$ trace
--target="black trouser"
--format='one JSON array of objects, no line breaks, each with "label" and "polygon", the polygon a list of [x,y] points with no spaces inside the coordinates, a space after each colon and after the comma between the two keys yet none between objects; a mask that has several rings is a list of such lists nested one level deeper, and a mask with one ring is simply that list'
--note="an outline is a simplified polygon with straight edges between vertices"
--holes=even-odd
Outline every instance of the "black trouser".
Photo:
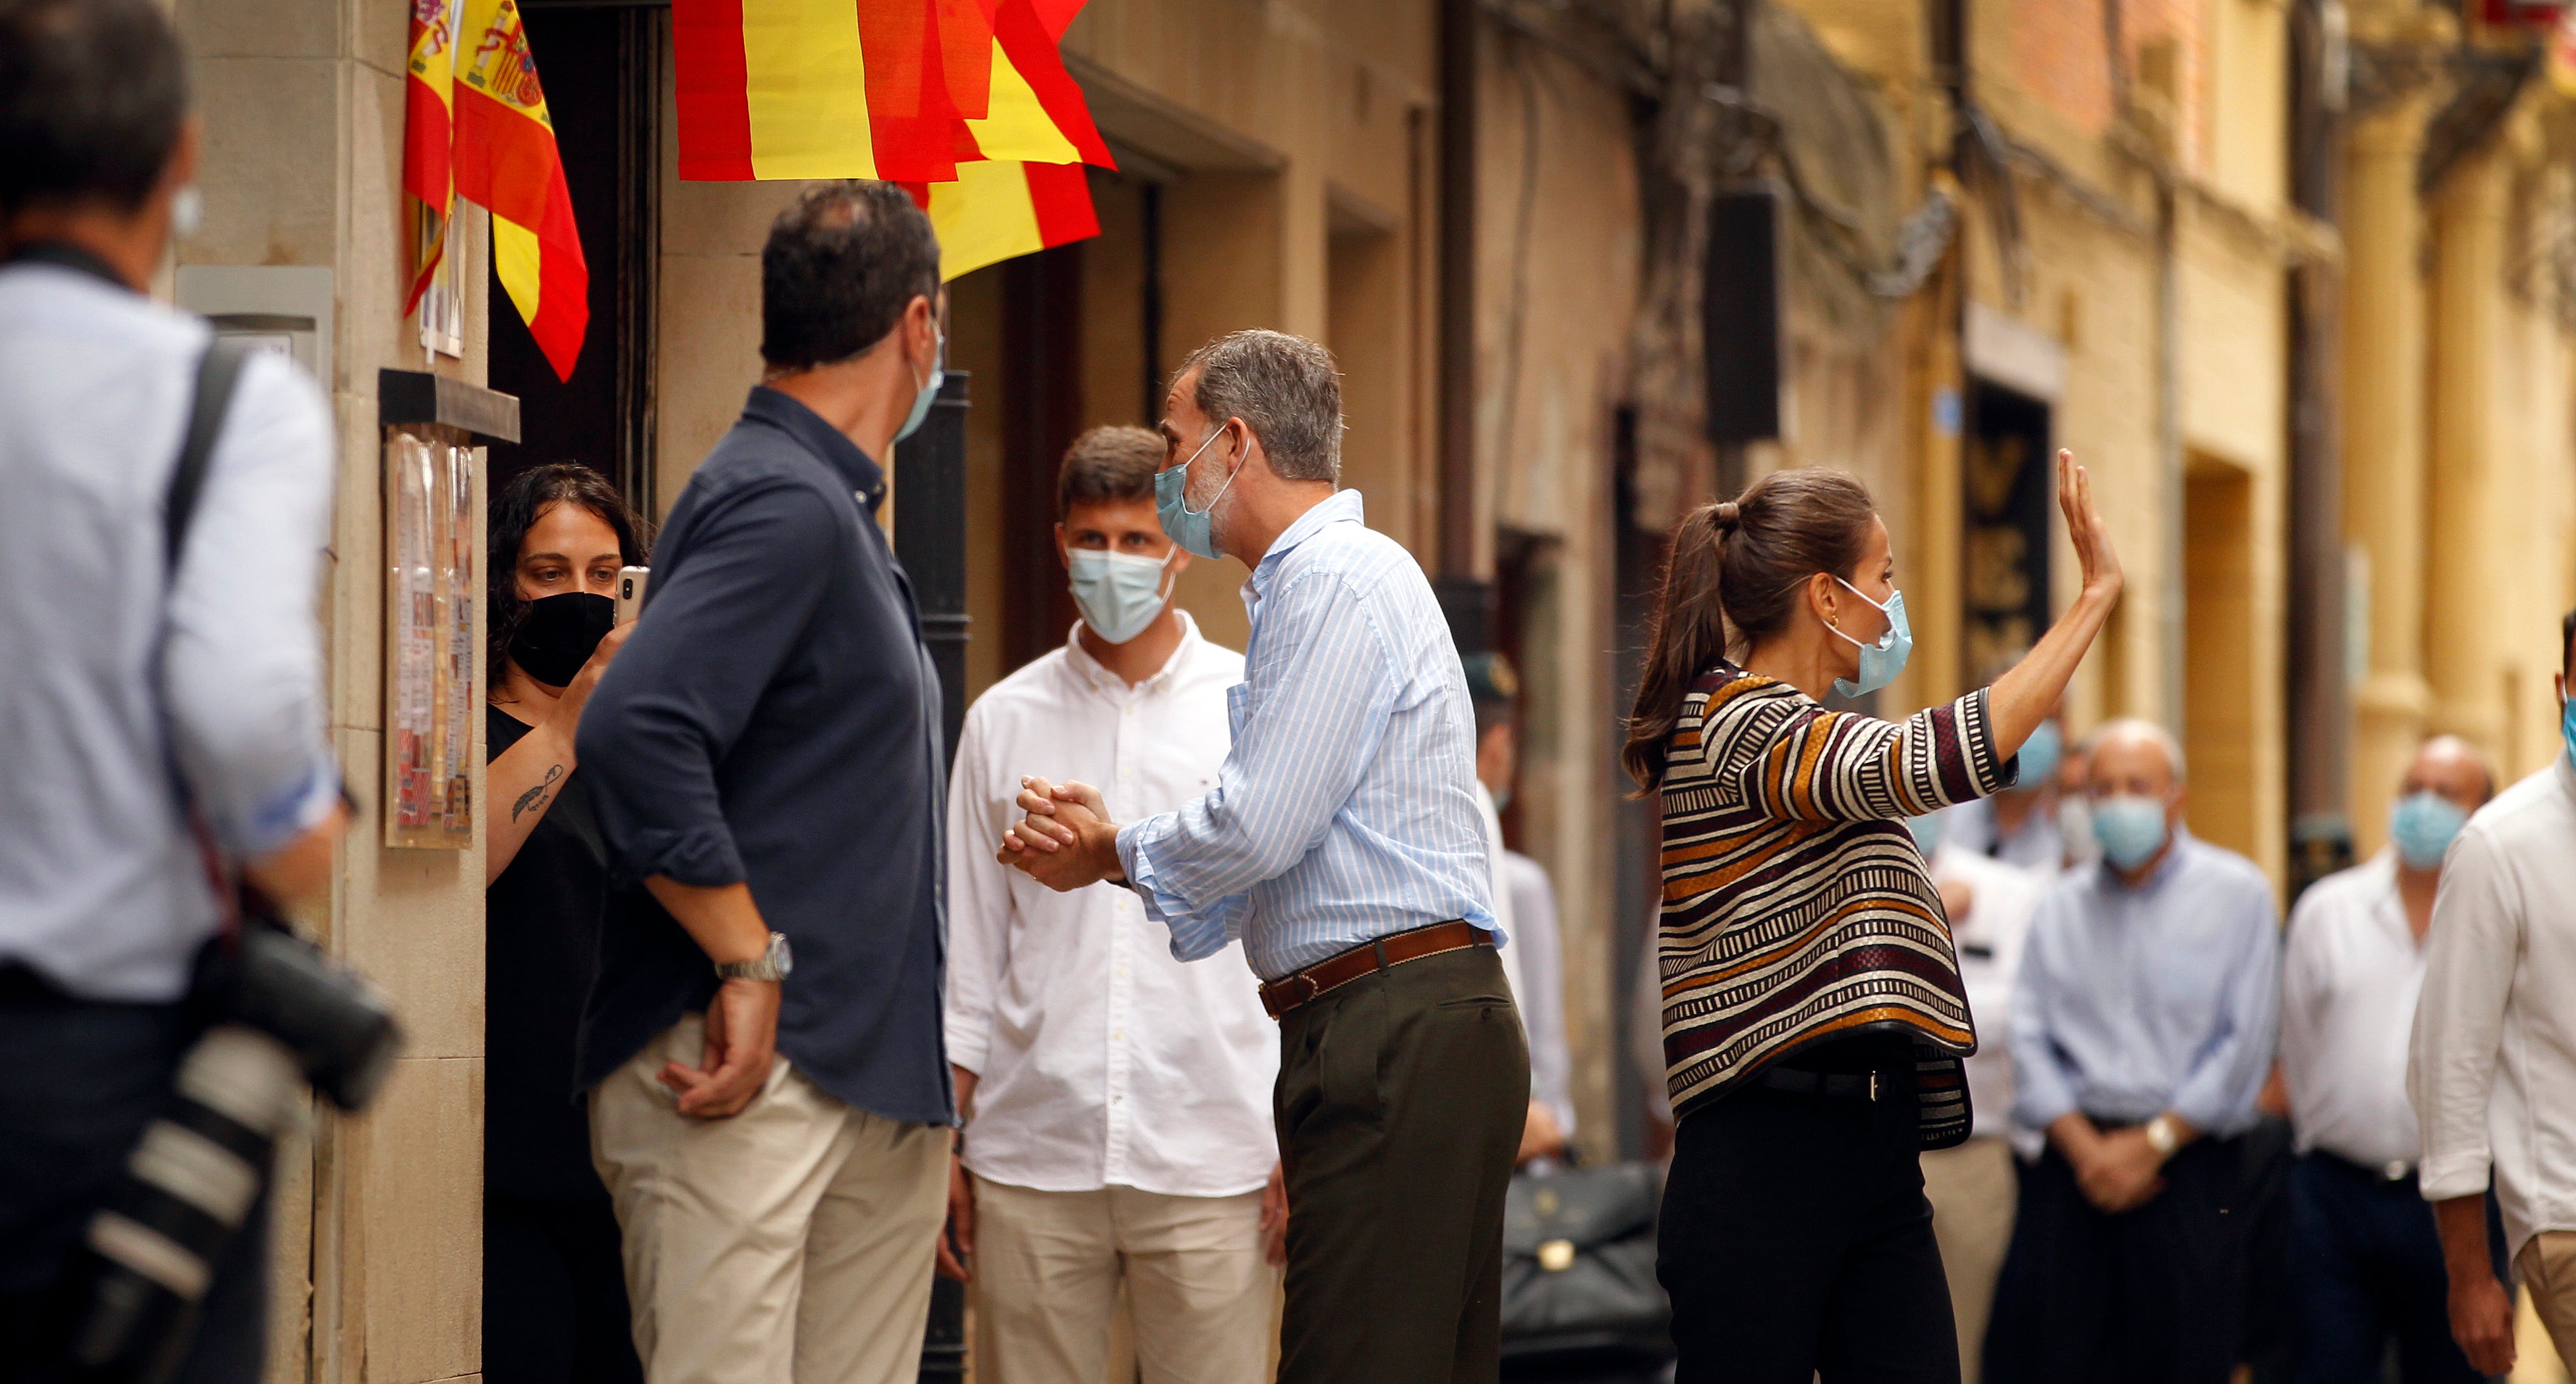
[{"label": "black trouser", "polygon": [[1784,1093],[1753,1084],[1687,1114],[1679,1125],[1659,1226],[1658,1277],[1671,1297],[1680,1384],[1870,1384],[1958,1384],[1959,1362],[1951,1304],[1919,1166],[1919,1104],[1908,1072],[1898,1072],[1876,1097]]},{"label": "black trouser", "polygon": [[[0,1145],[0,1343],[0,1381],[20,1378],[47,1352],[59,1353],[79,1306],[75,1285],[65,1281],[92,1211],[117,1178],[146,1124],[170,1102],[177,1064],[200,1026],[182,1006],[90,1002],[63,996],[20,969],[0,967]],[[216,1264],[195,1333],[176,1378],[179,1384],[258,1384],[264,1367],[267,1214],[264,1194],[223,1261]]]},{"label": "black trouser", "polygon": [[1501,1239],[1505,1195],[1528,1107],[1529,1068],[1521,1027],[1495,950],[1478,945],[1410,961],[1347,984],[1284,1015],[1275,1111],[1290,1206],[1279,1384],[1492,1384],[1499,1372]]},{"label": "black trouser", "polygon": [[621,1257],[620,1229],[609,1200],[552,1200],[487,1193],[484,1206],[483,1267],[483,1377],[485,1384],[641,1384],[642,1370],[635,1348]]},{"label": "black trouser", "polygon": [[[2452,1337],[2448,1312],[2448,1279],[2435,1218],[2412,1175],[2394,1181],[2321,1151],[2301,1156],[2291,1170],[2292,1275],[2298,1307],[2300,1384],[2335,1384],[2377,1378],[2388,1344],[2395,1341],[2405,1384],[2476,1384],[2481,1379]],[[2510,1281],[2500,1220],[2489,1200],[2489,1238],[2498,1281]]]},{"label": "black trouser", "polygon": [[2023,1170],[2016,1223],[1984,1349],[1986,1384],[2226,1384],[2241,1346],[2246,1273],[2242,1148],[2239,1139],[2203,1139],[2183,1149],[2164,1165],[2165,1189],[2140,1207],[2117,1215],[2103,1213],[2083,1196],[2072,1167],[2053,1146]]}]

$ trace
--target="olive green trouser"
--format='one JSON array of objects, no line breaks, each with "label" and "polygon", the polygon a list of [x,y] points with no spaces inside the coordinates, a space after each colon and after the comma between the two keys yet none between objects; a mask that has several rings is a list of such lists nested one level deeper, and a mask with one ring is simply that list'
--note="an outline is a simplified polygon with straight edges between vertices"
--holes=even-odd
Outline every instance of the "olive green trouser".
[{"label": "olive green trouser", "polygon": [[1347,984],[1288,1013],[1281,1022],[1282,1060],[1274,1103],[1290,1211],[1279,1384],[1492,1384],[1499,1372],[1501,1238],[1505,1195],[1527,1111],[1529,1072],[1525,1040],[1496,951],[1480,945],[1405,962]]}]

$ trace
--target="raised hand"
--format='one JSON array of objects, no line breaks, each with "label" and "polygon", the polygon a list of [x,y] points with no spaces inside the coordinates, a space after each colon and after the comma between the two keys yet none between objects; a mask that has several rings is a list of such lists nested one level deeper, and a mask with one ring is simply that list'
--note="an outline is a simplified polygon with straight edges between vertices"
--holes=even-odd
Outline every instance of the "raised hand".
[{"label": "raised hand", "polygon": [[2075,463],[2073,451],[2061,448],[2057,456],[2059,502],[2077,558],[2084,592],[2116,597],[2125,580],[2107,529],[2093,501],[2088,471]]}]

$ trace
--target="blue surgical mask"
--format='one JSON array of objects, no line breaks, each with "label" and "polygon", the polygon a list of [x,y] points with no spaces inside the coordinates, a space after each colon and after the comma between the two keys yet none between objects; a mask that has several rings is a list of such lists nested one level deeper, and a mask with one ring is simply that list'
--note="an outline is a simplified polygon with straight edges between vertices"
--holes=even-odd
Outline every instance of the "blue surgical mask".
[{"label": "blue surgical mask", "polygon": [[2576,761],[2576,697],[2562,702],[2562,740],[2572,761]]},{"label": "blue surgical mask", "polygon": [[1201,558],[1214,560],[1222,556],[1213,541],[1210,515],[1240,469],[1229,476],[1205,509],[1193,511],[1186,505],[1187,476],[1190,467],[1226,429],[1223,425],[1211,432],[1189,459],[1156,475],[1156,499],[1159,519],[1166,534],[1184,549]]},{"label": "blue surgical mask", "polygon": [[1092,549],[1072,549],[1069,554],[1071,591],[1084,621],[1098,637],[1111,644],[1123,644],[1141,634],[1163,610],[1169,596],[1165,580],[1171,558],[1159,559]]},{"label": "blue surgical mask", "polygon": [[1835,578],[1857,597],[1886,615],[1890,626],[1874,644],[1864,644],[1830,625],[1831,631],[1860,649],[1857,681],[1836,678],[1833,690],[1848,699],[1867,695],[1886,687],[1904,669],[1913,643],[1901,592],[1892,593],[1885,605],[1871,600],[1845,580]]},{"label": "blue surgical mask", "polygon": [[[894,441],[900,443],[915,433],[924,422],[944,383],[944,366],[935,365],[928,378],[921,387],[906,419],[894,436]],[[944,360],[944,333],[937,338],[936,358]]]},{"label": "blue surgical mask", "polygon": [[2092,832],[2108,862],[2121,870],[2135,869],[2154,856],[2167,842],[2166,804],[2160,799],[2135,795],[2117,795],[2094,799],[2091,816]]},{"label": "blue surgical mask", "polygon": [[2466,821],[2468,814],[2447,799],[2427,790],[2419,790],[2394,804],[2390,818],[2390,836],[2405,864],[2419,870],[2433,870],[2442,864],[2449,845]]},{"label": "blue surgical mask", "polygon": [[2019,751],[2019,771],[2017,786],[2026,789],[2036,789],[2046,786],[2054,777],[2060,765],[2062,756],[2062,736],[2055,720],[2045,720],[2033,731]]}]

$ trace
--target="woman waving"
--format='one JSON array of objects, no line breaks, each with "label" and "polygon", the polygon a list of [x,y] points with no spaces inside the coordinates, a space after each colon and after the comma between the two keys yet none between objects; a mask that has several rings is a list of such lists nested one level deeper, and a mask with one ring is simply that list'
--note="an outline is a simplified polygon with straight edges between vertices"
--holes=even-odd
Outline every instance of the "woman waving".
[{"label": "woman waving", "polygon": [[1660,1233],[1659,1276],[1672,1296],[1680,1382],[1958,1381],[1955,1332],[1917,1155],[1965,1140],[1971,1120],[1959,1063],[1978,1043],[1941,904],[1904,820],[2011,785],[2017,750],[2047,716],[2119,597],[2121,574],[2081,468],[2059,453],[2058,493],[2082,572],[2081,595],[2024,659],[1990,686],[1895,723],[1822,706],[1827,689],[1862,696],[1893,680],[1912,646],[1887,531],[1865,487],[1845,472],[1803,469],[1774,472],[1732,500],[1697,509],[1679,524],[1623,758],[1642,791],[1661,793],[1663,898],[1659,937],[1663,1044],[1678,1129]]}]

